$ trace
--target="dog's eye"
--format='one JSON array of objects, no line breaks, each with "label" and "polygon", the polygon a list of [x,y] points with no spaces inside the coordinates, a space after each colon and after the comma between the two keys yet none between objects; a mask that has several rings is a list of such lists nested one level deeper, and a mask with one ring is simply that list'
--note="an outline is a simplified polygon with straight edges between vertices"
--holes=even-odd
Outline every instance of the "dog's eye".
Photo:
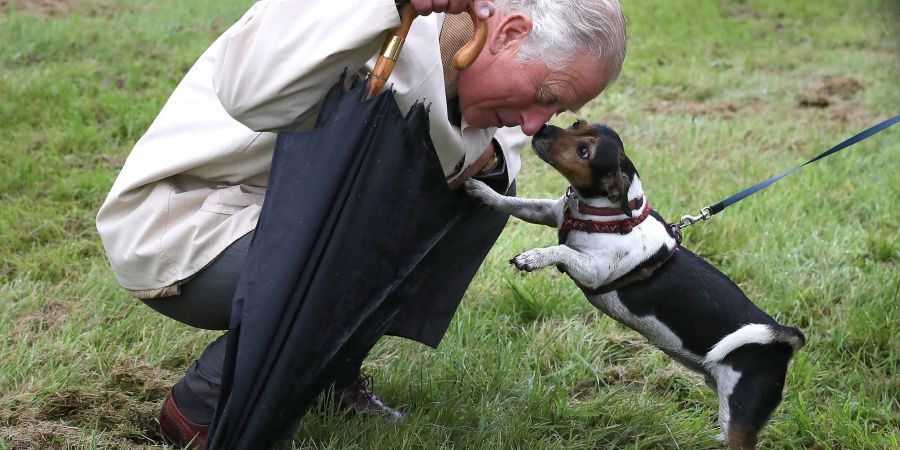
[{"label": "dog's eye", "polygon": [[587,159],[589,154],[589,148],[587,144],[580,144],[577,149],[577,154],[580,158]]},{"label": "dog's eye", "polygon": [[577,128],[581,123],[580,119],[579,121],[574,122],[572,126],[570,127],[573,128]]}]

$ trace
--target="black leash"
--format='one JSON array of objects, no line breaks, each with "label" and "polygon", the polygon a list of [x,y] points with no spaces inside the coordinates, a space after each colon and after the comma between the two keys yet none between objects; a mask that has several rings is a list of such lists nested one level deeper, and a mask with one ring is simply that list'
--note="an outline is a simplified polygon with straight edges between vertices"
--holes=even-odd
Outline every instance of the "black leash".
[{"label": "black leash", "polygon": [[844,141],[804,163],[746,189],[719,202],[701,209],[700,216],[683,215],[679,222],[671,225],[675,234],[680,235],[681,228],[692,226],[702,220],[707,220],[730,206],[759,191],[808,164],[812,163],[860,142],[886,129],[900,121],[900,114],[867,129]]}]

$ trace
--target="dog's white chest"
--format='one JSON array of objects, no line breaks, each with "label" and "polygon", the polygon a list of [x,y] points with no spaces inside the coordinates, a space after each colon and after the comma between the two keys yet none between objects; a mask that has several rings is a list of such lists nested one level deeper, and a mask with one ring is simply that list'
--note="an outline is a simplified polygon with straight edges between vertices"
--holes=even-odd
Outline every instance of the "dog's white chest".
[{"label": "dog's white chest", "polygon": [[[640,224],[627,234],[592,233],[576,231],[570,232],[564,244],[591,257],[590,262],[595,267],[584,271],[568,273],[582,286],[596,288],[606,285],[624,276],[654,256],[662,248],[671,249],[675,247],[675,241],[668,233],[665,225],[651,218]],[[575,273],[586,273],[590,275],[576,277]]]}]

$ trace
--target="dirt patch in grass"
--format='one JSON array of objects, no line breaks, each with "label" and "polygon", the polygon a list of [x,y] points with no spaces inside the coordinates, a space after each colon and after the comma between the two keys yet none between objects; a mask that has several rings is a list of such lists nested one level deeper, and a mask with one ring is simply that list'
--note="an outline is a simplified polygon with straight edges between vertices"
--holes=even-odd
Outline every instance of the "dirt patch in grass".
[{"label": "dirt patch in grass", "polygon": [[171,372],[141,363],[128,363],[115,368],[111,372],[108,378],[107,387],[124,393],[130,397],[141,401],[154,402],[161,402],[167,391],[177,380],[175,375]]},{"label": "dirt patch in grass", "polygon": [[798,106],[802,108],[826,108],[835,106],[839,106],[844,102],[852,99],[855,95],[864,90],[864,85],[854,78],[845,76],[826,76],[824,79],[816,82],[805,91],[801,92],[796,95]]},{"label": "dirt patch in grass", "polygon": [[691,394],[699,390],[708,388],[702,384],[700,375],[692,372],[683,366],[675,362],[670,360],[668,365],[653,371],[647,378],[647,386],[658,393],[679,402],[683,402],[687,400]]},{"label": "dirt patch in grass", "polygon": [[754,9],[747,5],[739,4],[738,5],[734,5],[730,8],[726,8],[724,15],[737,20],[746,21],[758,21],[763,19],[763,15]]},{"label": "dirt patch in grass", "polygon": [[101,157],[102,161],[106,167],[115,168],[119,168],[123,167],[126,160],[126,157],[122,155],[102,155]]},{"label": "dirt patch in grass", "polygon": [[33,15],[45,19],[57,16],[64,16],[76,12],[82,12],[89,16],[94,17],[100,16],[105,17],[113,16],[119,13],[124,6],[118,5],[114,3],[99,3],[90,1],[78,0],[0,0],[0,16],[7,14],[11,10],[16,10],[23,13]]},{"label": "dirt patch in grass", "polygon": [[12,444],[12,448],[22,449],[70,448],[74,446],[88,446],[92,444],[105,448],[152,448],[162,442],[157,421],[157,415],[166,392],[175,380],[175,374],[141,363],[125,362],[109,370],[104,385],[93,388],[88,385],[61,390],[47,397],[34,407],[12,407],[0,412],[0,436]]},{"label": "dirt patch in grass", "polygon": [[822,118],[830,121],[863,125],[873,123],[878,117],[864,102],[858,95],[865,90],[865,86],[858,80],[852,77],[844,76],[827,76],[822,79],[811,82],[807,89],[795,95],[797,107],[813,114],[820,114]]},{"label": "dirt patch in grass", "polygon": [[37,310],[31,311],[26,313],[21,317],[17,319],[14,328],[17,334],[20,335],[28,331],[43,333],[62,325],[68,317],[74,307],[74,301],[52,299],[49,300]]},{"label": "dirt patch in grass", "polygon": [[868,125],[872,125],[878,119],[878,115],[874,114],[859,98],[847,101],[843,101],[825,110],[828,114],[828,119],[832,121],[844,123],[859,124],[859,126]]},{"label": "dirt patch in grass", "polygon": [[[8,411],[0,411],[0,440],[4,441],[10,445],[12,449],[21,450],[36,450],[82,448],[151,448],[130,440],[117,439],[107,433],[92,433],[93,427],[86,427],[63,420],[42,417],[30,409]],[[59,401],[58,398],[52,401]]]},{"label": "dirt patch in grass", "polygon": [[87,447],[94,444],[102,448],[121,448],[106,439],[92,439],[77,428],[59,423],[29,419],[4,419],[0,416],[0,421],[3,425],[0,429],[0,437],[14,449],[19,450],[36,450],[59,449],[78,447]]},{"label": "dirt patch in grass", "polygon": [[571,405],[579,403],[584,399],[592,397],[596,395],[601,387],[600,383],[601,382],[595,379],[583,380],[576,383],[571,389],[571,393],[568,403]]},{"label": "dirt patch in grass", "polygon": [[158,405],[154,402],[141,401],[116,390],[105,390],[89,391],[78,389],[59,391],[44,400],[38,411],[36,419],[47,422],[61,422],[67,425],[106,432],[112,438],[138,444],[154,444],[161,441],[155,419]]},{"label": "dirt patch in grass", "polygon": [[604,363],[610,365],[626,364],[631,362],[640,356],[656,350],[646,339],[635,332],[611,332],[605,337],[601,357]]},{"label": "dirt patch in grass", "polygon": [[601,386],[614,385],[625,385],[637,383],[642,384],[646,383],[646,378],[643,373],[642,367],[637,364],[626,364],[624,365],[614,365],[603,368],[601,375],[600,382]]},{"label": "dirt patch in grass", "polygon": [[3,261],[2,265],[0,265],[0,280],[11,281],[14,275],[15,275],[16,271],[15,267],[8,263],[8,261]]},{"label": "dirt patch in grass", "polygon": [[67,14],[78,8],[80,0],[0,0],[0,10],[6,10],[12,7],[22,12],[33,14],[42,17],[48,17]]},{"label": "dirt patch in grass", "polygon": [[645,112],[666,114],[673,113],[680,113],[695,116],[716,115],[731,118],[740,113],[748,112],[753,113],[761,111],[765,106],[764,102],[756,97],[748,100],[740,102],[730,101],[705,101],[683,100],[661,100],[643,108]]}]

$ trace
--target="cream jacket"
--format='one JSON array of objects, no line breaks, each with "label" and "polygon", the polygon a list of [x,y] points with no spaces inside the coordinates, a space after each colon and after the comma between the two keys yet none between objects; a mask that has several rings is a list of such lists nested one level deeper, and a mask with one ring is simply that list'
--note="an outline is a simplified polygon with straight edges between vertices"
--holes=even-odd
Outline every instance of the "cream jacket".
[{"label": "cream jacket", "polygon": [[[400,25],[394,0],[369,0],[358,2],[337,2],[322,0],[261,0],[204,52],[175,90],[151,125],[134,147],[97,216],[97,227],[118,282],[137,297],[148,298],[177,295],[180,285],[215,259],[232,242],[255,228],[265,193],[276,134],[273,129],[311,130],[323,98],[345,69],[350,73],[372,66],[387,31]],[[430,117],[432,137],[446,175],[452,176],[475,160],[487,147],[496,130],[468,126],[454,127],[449,123],[444,81],[438,39],[444,15],[434,14],[416,19],[390,81],[402,111],[406,111],[417,99],[431,102]],[[524,137],[517,129],[495,136],[503,149],[511,181],[518,172]]]}]

